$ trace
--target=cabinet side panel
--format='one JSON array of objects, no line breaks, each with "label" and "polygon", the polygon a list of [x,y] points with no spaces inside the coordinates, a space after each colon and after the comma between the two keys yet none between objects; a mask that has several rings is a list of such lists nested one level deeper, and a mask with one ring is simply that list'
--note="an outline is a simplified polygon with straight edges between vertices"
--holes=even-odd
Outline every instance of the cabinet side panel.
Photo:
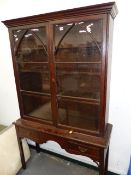
[{"label": "cabinet side panel", "polygon": [[106,94],[106,106],[105,111],[106,109],[105,114],[105,127],[108,122],[109,112],[109,107],[110,91],[110,86],[111,72],[111,68],[112,54],[112,50],[113,34],[113,25],[114,21],[110,15],[108,15],[108,19],[107,32],[107,53],[106,57],[109,58],[105,60],[107,60],[107,65],[106,63],[107,67],[107,78],[106,83],[107,81],[106,87],[107,85]]}]

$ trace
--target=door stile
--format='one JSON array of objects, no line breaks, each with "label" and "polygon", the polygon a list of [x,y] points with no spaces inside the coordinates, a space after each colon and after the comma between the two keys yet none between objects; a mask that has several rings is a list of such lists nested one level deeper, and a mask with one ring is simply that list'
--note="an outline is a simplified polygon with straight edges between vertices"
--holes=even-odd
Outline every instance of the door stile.
[{"label": "door stile", "polygon": [[54,62],[53,41],[53,24],[52,26],[49,22],[47,28],[48,47],[48,58],[49,62],[50,74],[50,81],[51,97],[51,106],[52,112],[53,122],[54,126],[57,126],[58,116],[57,102],[56,91],[56,83],[55,68]]}]

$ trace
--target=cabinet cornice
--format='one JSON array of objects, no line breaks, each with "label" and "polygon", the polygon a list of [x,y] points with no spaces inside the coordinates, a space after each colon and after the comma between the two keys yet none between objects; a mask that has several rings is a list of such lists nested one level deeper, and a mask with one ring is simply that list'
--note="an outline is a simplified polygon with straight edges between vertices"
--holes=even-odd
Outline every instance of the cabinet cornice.
[{"label": "cabinet cornice", "polygon": [[118,12],[115,2],[108,2],[110,3],[99,4],[88,6],[77,8],[71,9],[60,11],[48,13],[42,14],[31,16],[20,18],[14,19],[3,21],[2,21],[8,28],[13,27],[21,26],[25,25],[29,25],[39,23],[48,22],[54,20],[66,19],[72,17],[85,16],[101,14],[110,14],[114,20]]}]

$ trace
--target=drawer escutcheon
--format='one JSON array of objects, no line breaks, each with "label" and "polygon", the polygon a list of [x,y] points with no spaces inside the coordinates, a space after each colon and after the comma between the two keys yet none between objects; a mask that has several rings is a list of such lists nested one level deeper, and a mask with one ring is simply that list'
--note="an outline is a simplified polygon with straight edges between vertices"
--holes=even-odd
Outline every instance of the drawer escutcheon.
[{"label": "drawer escutcheon", "polygon": [[87,151],[89,149],[79,146],[78,145],[78,149],[83,153]]}]

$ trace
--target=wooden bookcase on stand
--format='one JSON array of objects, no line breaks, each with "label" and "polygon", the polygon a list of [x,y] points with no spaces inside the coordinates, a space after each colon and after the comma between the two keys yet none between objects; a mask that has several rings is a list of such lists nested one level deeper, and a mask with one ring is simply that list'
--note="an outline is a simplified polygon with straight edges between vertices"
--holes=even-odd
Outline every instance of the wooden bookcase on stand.
[{"label": "wooden bookcase on stand", "polygon": [[39,149],[39,144],[45,143],[49,140],[53,140],[60,144],[63,149],[70,153],[87,156],[93,160],[99,167],[99,174],[104,175],[107,173],[108,163],[109,143],[112,129],[112,125],[108,123],[108,116],[109,96],[110,74],[111,52],[113,24],[114,19],[117,13],[117,9],[114,2],[99,4],[85,7],[44,14],[21,18],[3,21],[4,24],[8,27],[10,39],[14,70],[21,117],[15,123],[23,168],[26,168],[21,139],[25,137],[35,141],[37,150]]}]

